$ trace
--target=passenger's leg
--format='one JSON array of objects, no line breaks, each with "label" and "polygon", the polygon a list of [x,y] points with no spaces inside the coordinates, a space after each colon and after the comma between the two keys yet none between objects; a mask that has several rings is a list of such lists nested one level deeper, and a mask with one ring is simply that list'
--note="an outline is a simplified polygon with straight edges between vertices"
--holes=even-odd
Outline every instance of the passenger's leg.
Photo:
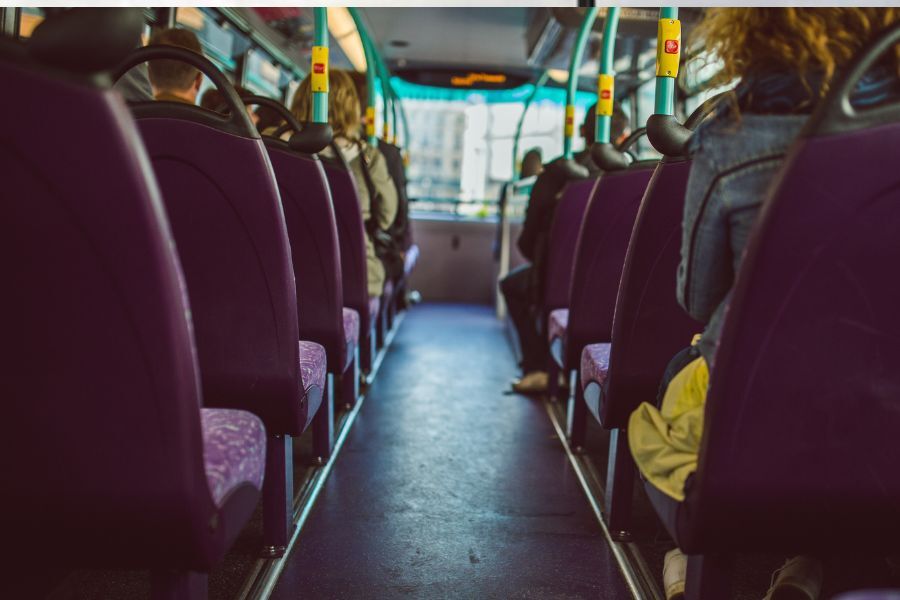
[{"label": "passenger's leg", "polygon": [[533,267],[529,263],[511,271],[500,282],[500,287],[505,299],[508,311],[516,330],[521,348],[522,356],[521,366],[524,374],[536,371],[543,371],[547,354],[547,346],[538,332],[532,304],[530,289]]}]

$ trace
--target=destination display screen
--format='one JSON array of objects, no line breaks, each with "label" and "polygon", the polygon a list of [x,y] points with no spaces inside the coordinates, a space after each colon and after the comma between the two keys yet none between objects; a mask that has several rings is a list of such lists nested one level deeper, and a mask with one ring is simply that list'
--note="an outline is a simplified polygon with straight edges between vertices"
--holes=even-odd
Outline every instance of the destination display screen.
[{"label": "destination display screen", "polygon": [[399,69],[395,73],[408,82],[423,85],[439,87],[484,90],[496,90],[516,88],[528,82],[530,78],[526,75],[497,71],[476,69],[466,70],[438,69]]}]

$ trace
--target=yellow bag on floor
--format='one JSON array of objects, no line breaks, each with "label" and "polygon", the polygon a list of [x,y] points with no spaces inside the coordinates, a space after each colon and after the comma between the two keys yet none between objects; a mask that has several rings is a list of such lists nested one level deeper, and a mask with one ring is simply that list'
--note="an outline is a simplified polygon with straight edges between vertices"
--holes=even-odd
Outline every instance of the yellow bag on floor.
[{"label": "yellow bag on floor", "polygon": [[645,478],[661,491],[678,501],[684,500],[684,484],[689,474],[696,470],[703,425],[704,407],[709,379],[709,371],[705,360],[701,357],[689,363],[673,378],[667,387],[660,410],[645,401],[630,415],[628,427],[629,446],[638,468]]}]

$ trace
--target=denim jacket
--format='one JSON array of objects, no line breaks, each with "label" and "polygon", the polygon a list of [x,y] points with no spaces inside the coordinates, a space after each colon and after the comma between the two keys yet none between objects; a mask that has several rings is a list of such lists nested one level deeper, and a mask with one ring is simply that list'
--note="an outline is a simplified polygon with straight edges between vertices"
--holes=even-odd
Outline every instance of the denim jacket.
[{"label": "denim jacket", "polygon": [[742,260],[745,247],[770,183],[783,162],[786,152],[807,119],[807,115],[767,115],[743,114],[739,120],[719,116],[704,123],[695,132],[689,145],[693,161],[687,188],[684,213],[680,264],[677,275],[677,298],[682,307],[694,318],[707,325],[697,346],[711,367],[731,289]]}]

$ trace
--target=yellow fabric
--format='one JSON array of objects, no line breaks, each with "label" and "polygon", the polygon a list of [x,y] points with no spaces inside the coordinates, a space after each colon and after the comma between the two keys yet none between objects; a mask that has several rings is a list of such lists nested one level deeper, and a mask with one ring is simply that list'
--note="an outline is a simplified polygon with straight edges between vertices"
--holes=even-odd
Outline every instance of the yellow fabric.
[{"label": "yellow fabric", "polygon": [[689,474],[696,470],[703,425],[703,414],[709,379],[709,372],[705,360],[701,357],[689,363],[672,379],[667,388],[660,409],[644,401],[629,417],[628,432],[629,448],[642,475],[661,491],[678,501],[684,500],[684,484]]}]

